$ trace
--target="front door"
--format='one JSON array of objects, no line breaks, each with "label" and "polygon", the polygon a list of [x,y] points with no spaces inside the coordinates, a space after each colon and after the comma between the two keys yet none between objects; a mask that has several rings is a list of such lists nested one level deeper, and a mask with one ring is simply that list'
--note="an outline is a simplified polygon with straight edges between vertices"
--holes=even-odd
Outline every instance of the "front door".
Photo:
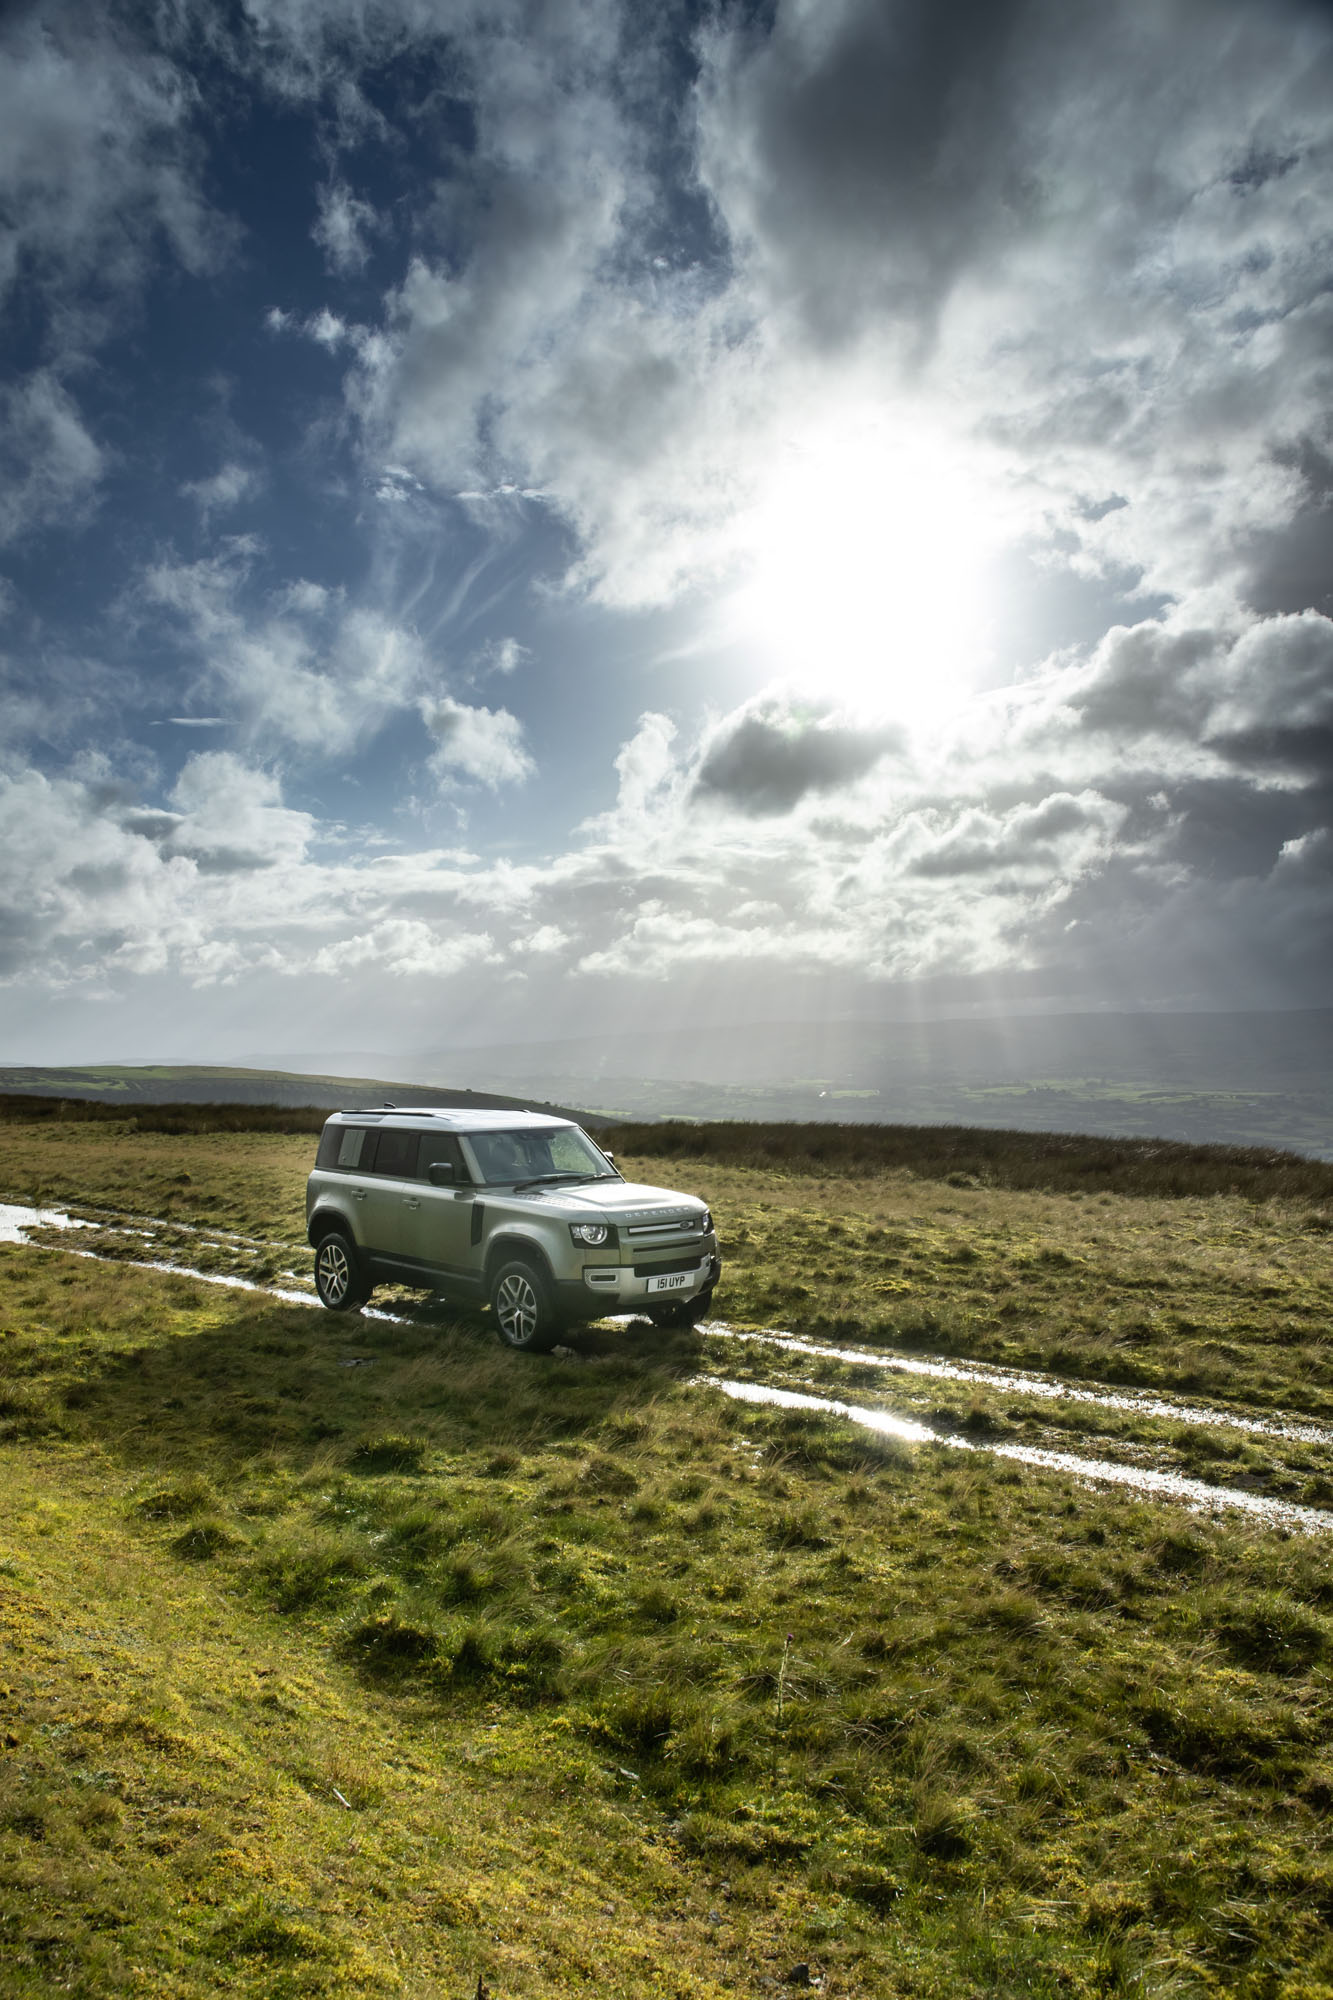
[{"label": "front door", "polygon": [[[480,1285],[482,1251],[479,1229],[474,1228],[480,1194],[473,1186],[457,1140],[452,1134],[430,1132],[421,1136],[418,1163],[419,1178],[410,1192],[416,1202],[407,1206],[408,1223],[404,1248],[413,1262],[458,1283]],[[452,1166],[454,1178],[452,1185],[433,1185],[427,1177],[432,1164]]]}]

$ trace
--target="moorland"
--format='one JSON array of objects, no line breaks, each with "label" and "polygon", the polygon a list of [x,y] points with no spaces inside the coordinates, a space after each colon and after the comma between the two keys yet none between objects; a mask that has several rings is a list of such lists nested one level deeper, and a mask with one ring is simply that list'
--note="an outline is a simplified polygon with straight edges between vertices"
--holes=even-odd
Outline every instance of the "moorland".
[{"label": "moorland", "polygon": [[[1328,2000],[1333,1994],[1330,1702],[1333,1488],[1333,1168],[1284,1156],[988,1134],[648,1126],[609,1138],[626,1173],[703,1193],[717,1214],[728,1264],[710,1327],[592,1326],[543,1359],[502,1353],[485,1326],[406,1293],[340,1320],[312,1308],[302,1224],[309,1132],[226,1127],[197,1106],[175,1118],[0,1117],[0,1200],[49,1211],[0,1244],[0,1479],[0,1991],[17,1994],[469,1995],[769,1993],[817,1983],[827,1995],[1236,1995],[1239,2000]],[[1191,1506],[1077,1471],[1106,1461],[1194,1480]],[[872,1433],[819,1405],[899,1412],[930,1434],[914,1446]],[[814,1408],[741,1402],[743,1390],[788,1392]]]}]

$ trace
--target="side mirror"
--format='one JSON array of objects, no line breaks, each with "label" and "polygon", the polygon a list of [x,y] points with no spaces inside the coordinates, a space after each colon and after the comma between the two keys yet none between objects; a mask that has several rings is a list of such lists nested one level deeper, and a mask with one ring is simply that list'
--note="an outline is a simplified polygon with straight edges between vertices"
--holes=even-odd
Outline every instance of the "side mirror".
[{"label": "side mirror", "polygon": [[452,1185],[455,1180],[455,1165],[450,1161],[435,1161],[430,1164],[427,1171],[427,1177],[430,1184],[434,1186]]},{"label": "side mirror", "polygon": [[609,1151],[603,1149],[604,1157],[614,1165],[615,1155]]}]

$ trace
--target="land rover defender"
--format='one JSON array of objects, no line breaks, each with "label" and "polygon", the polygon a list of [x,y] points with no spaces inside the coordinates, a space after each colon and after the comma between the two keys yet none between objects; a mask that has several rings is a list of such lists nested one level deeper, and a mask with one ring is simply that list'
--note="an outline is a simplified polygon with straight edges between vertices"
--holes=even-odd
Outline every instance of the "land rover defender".
[{"label": "land rover defender", "polygon": [[307,1233],[315,1252],[315,1282],[321,1302],[333,1312],[357,1308],[381,1281],[428,1288],[459,1304],[488,1305],[501,1338],[517,1350],[542,1351],[554,1344],[563,1327],[614,1313],[642,1312],[660,1324],[695,1324],[706,1315],[721,1268],[712,1216],[701,1199],[628,1181],[580,1127],[569,1121],[528,1112],[395,1109],[335,1112],[325,1124],[307,1190]]}]

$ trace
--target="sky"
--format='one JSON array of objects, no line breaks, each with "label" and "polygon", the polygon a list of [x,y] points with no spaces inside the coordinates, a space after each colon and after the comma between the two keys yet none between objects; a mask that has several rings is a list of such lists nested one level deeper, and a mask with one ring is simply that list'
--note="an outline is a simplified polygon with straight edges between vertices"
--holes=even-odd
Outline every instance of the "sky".
[{"label": "sky", "polygon": [[1333,10],[1309,0],[654,0],[10,1],[0,42],[0,1061],[236,1060],[253,1051],[435,1048],[668,1023],[1040,1010],[1298,1007],[1328,1004],[1333,883]]}]

